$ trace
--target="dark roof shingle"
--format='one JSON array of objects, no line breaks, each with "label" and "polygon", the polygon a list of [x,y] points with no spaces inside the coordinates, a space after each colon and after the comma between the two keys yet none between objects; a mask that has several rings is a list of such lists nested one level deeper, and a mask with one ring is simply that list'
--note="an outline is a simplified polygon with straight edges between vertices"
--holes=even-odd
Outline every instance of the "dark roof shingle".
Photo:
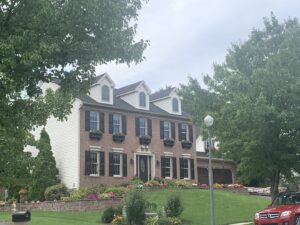
[{"label": "dark roof shingle", "polygon": [[169,88],[161,90],[150,95],[150,101],[154,101],[158,99],[164,98],[169,96],[170,94],[175,88],[171,87],[169,87]]},{"label": "dark roof shingle", "polygon": [[115,89],[115,93],[116,95],[120,95],[133,91],[143,82],[145,81],[138,81],[138,82],[122,87],[118,89]]}]

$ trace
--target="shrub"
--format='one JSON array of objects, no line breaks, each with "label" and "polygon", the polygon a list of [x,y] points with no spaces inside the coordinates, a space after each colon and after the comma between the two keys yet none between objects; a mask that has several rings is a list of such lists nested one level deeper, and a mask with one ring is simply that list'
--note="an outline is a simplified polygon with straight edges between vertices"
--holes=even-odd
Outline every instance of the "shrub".
[{"label": "shrub", "polygon": [[69,195],[67,188],[64,184],[56,184],[58,185],[51,186],[47,188],[46,187],[45,194],[45,199],[48,201],[60,200],[63,197],[65,197]]},{"label": "shrub", "polygon": [[121,197],[127,192],[127,188],[125,187],[119,186],[121,187],[111,187],[106,189],[104,193],[107,193],[111,192],[115,193],[116,198],[117,197]]},{"label": "shrub", "polygon": [[175,186],[174,181],[170,179],[164,179],[163,182],[165,184],[167,184],[167,187],[171,187],[171,188]]},{"label": "shrub", "polygon": [[191,182],[181,179],[176,180],[174,181],[174,185],[178,187],[191,187],[192,186]]},{"label": "shrub", "polygon": [[157,224],[160,225],[171,225],[171,223],[169,219],[170,218],[162,217],[158,219]]},{"label": "shrub", "polygon": [[158,225],[158,218],[153,216],[149,216],[151,217],[147,217],[144,223],[144,225]]},{"label": "shrub", "polygon": [[102,222],[105,223],[111,223],[113,221],[115,213],[115,209],[111,207],[110,207],[106,209],[105,209],[102,216]]},{"label": "shrub", "polygon": [[126,225],[126,221],[124,217],[122,216],[118,216],[114,217],[114,218],[112,222],[112,225]]},{"label": "shrub", "polygon": [[139,177],[135,177],[131,179],[130,184],[137,185],[135,186],[139,185],[143,185],[144,183]]},{"label": "shrub", "polygon": [[167,217],[178,217],[182,213],[183,209],[182,203],[180,197],[177,195],[170,195],[167,200],[167,202],[165,208]]},{"label": "shrub", "polygon": [[157,221],[157,225],[180,225],[182,222],[180,218],[174,217],[162,217]]},{"label": "shrub", "polygon": [[137,189],[132,191],[127,194],[125,199],[126,211],[128,223],[130,225],[140,225],[144,223],[145,217],[146,201],[142,191]]}]

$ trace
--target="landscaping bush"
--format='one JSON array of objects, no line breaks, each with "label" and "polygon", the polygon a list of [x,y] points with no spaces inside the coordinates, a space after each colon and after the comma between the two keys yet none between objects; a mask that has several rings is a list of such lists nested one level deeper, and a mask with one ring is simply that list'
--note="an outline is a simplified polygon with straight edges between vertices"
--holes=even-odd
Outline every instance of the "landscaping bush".
[{"label": "landscaping bush", "polygon": [[183,208],[181,200],[179,196],[177,195],[170,195],[167,200],[167,202],[165,208],[167,217],[179,217],[183,210]]},{"label": "landscaping bush", "polygon": [[178,225],[182,224],[182,222],[180,218],[174,217],[162,217],[158,219],[157,224],[158,225]]},{"label": "landscaping bush", "polygon": [[158,225],[158,218],[153,216],[149,216],[151,217],[147,217],[144,223],[144,225]]},{"label": "landscaping bush", "polygon": [[135,177],[130,180],[130,184],[137,186],[138,185],[143,185],[144,183],[139,177]]},{"label": "landscaping bush", "polygon": [[174,185],[177,187],[191,187],[192,185],[192,183],[188,181],[182,179],[178,179],[174,181]]},{"label": "landscaping bush", "polygon": [[115,213],[115,209],[111,207],[110,207],[106,209],[105,209],[102,216],[102,222],[105,223],[111,223],[113,221]]},{"label": "landscaping bush", "polygon": [[45,194],[45,199],[48,201],[60,200],[63,197],[65,197],[69,195],[67,188],[64,184],[56,184],[58,185],[51,186],[47,188],[46,187]]},{"label": "landscaping bush", "polygon": [[164,178],[163,183],[167,185],[167,187],[170,187],[171,188],[175,186],[174,181],[170,179],[165,179]]},{"label": "landscaping bush", "polygon": [[127,216],[127,220],[129,225],[140,225],[144,223],[145,217],[146,201],[144,195],[142,191],[137,189],[132,191],[127,194],[125,200],[125,204],[126,208],[125,208]]},{"label": "landscaping bush", "polygon": [[121,197],[127,192],[127,188],[122,186],[118,186],[120,187],[111,187],[106,189],[104,193],[107,193],[111,192],[115,193],[116,198],[117,197]]},{"label": "landscaping bush", "polygon": [[127,225],[125,218],[122,216],[115,216],[112,222],[112,225]]},{"label": "landscaping bush", "polygon": [[99,198],[99,193],[102,193],[106,191],[106,185],[100,184],[95,186],[89,187],[81,188],[73,192],[70,197],[71,197],[71,201],[72,199],[73,201],[85,199],[96,200]]}]

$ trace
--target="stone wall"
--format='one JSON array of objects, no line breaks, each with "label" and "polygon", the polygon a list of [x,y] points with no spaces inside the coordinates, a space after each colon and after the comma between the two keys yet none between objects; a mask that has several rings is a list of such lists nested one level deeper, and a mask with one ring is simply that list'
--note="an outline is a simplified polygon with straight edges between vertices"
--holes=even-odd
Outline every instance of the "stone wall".
[{"label": "stone wall", "polygon": [[[18,203],[17,206],[17,210],[20,211],[28,210],[31,211],[69,211],[74,212],[95,211],[102,210],[109,207],[118,207],[120,204],[122,199],[109,199],[107,200],[100,200],[96,201],[92,200],[70,201],[58,201],[54,202],[54,201],[35,203]],[[4,205],[0,205],[0,212],[10,212],[11,210],[11,206],[10,204],[6,204]]]}]

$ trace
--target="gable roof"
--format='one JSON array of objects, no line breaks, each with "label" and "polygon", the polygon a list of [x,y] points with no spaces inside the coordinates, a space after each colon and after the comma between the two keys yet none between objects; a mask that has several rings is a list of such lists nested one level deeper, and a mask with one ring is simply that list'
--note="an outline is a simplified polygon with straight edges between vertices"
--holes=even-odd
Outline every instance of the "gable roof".
[{"label": "gable roof", "polygon": [[156,100],[168,97],[174,89],[177,89],[173,87],[169,87],[169,88],[161,90],[150,95],[150,101],[156,101]]},{"label": "gable roof", "polygon": [[128,85],[118,89],[115,89],[115,94],[119,96],[119,95],[123,95],[127,93],[129,93],[135,91],[137,87],[141,85],[141,84],[145,82],[142,80],[140,81],[139,81],[135,83]]},{"label": "gable roof", "polygon": [[149,104],[149,110],[139,109],[134,107],[115,95],[114,94],[113,105],[106,104],[104,103],[100,103],[96,101],[90,97],[86,95],[79,98],[83,103],[85,105],[100,107],[118,110],[128,112],[128,111],[136,113],[149,114],[160,116],[168,118],[174,118],[186,120],[190,120],[191,118],[190,114],[186,113],[187,112],[182,112],[182,115],[176,115],[170,114],[152,103]]},{"label": "gable roof", "polygon": [[110,74],[104,73],[103,74],[96,76],[92,84],[92,86],[95,85],[100,81],[105,78],[107,78],[111,84],[113,88],[115,85],[115,83],[114,82],[109,75]]}]

